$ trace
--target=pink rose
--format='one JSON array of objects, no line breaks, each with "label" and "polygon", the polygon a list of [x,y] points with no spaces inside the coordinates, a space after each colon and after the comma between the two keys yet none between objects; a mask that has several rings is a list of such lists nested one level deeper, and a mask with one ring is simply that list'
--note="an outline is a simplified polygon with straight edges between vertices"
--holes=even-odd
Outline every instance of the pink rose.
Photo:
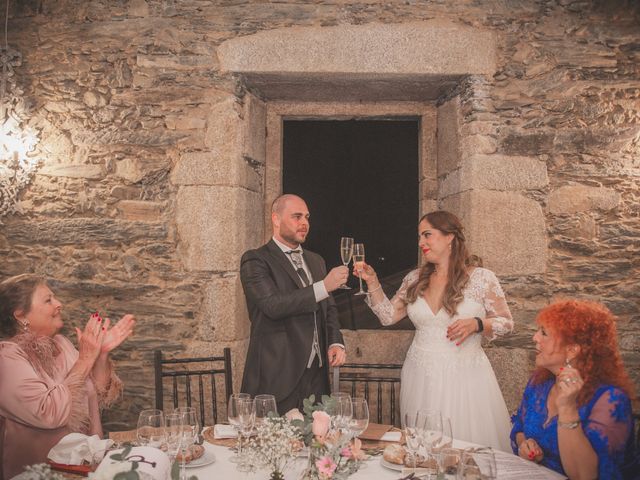
[{"label": "pink rose", "polygon": [[333,474],[337,467],[337,465],[330,457],[326,456],[319,459],[315,463],[319,473],[323,478],[331,478]]},{"label": "pink rose", "polygon": [[303,415],[302,414],[297,408],[294,408],[290,410],[285,414],[285,418],[290,421],[297,420],[303,421],[304,419]]},{"label": "pink rose", "polygon": [[328,433],[330,424],[330,416],[326,412],[322,411],[316,411],[311,415],[313,416],[312,431],[314,435],[320,437],[324,437]]}]

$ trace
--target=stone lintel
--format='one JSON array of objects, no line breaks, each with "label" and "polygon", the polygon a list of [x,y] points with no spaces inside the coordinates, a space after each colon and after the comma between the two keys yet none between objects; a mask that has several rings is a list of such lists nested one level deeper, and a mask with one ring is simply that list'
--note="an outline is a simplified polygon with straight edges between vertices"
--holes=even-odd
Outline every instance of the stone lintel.
[{"label": "stone lintel", "polygon": [[494,32],[447,22],[430,21],[399,24],[344,25],[332,27],[294,27],[270,30],[228,40],[218,47],[218,55],[222,72],[255,73],[271,73],[275,72],[290,73],[314,72],[319,73],[379,73],[438,75],[465,75],[469,74],[492,75],[496,69],[496,38]]},{"label": "stone lintel", "polygon": [[263,204],[261,194],[238,187],[204,186],[183,186],[178,189],[176,205],[176,225],[179,238],[179,253],[184,266],[188,271],[237,271],[241,254],[248,249],[258,247],[263,240],[262,223]]},{"label": "stone lintel", "polygon": [[464,225],[468,244],[471,252],[482,257],[485,266],[499,275],[518,275],[544,273],[546,269],[547,249],[546,227],[544,215],[540,204],[517,193],[479,190],[465,192],[445,198],[442,202],[442,207],[458,215]]}]

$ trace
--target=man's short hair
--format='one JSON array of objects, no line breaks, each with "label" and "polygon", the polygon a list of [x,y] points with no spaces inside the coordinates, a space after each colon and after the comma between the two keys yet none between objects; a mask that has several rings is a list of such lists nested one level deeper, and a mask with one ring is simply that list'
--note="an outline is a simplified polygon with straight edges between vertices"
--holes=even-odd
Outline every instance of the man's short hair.
[{"label": "man's short hair", "polygon": [[271,210],[272,214],[281,214],[287,201],[293,198],[298,198],[302,200],[299,196],[292,194],[283,194],[278,197],[273,201]]}]

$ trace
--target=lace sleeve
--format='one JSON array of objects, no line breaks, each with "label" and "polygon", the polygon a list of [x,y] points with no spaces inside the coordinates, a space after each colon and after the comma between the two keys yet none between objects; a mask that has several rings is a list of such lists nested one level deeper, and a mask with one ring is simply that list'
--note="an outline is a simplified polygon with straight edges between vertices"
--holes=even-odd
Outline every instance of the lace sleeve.
[{"label": "lace sleeve", "polygon": [[598,457],[598,467],[599,473],[598,478],[614,478],[624,462],[625,451],[632,431],[633,421],[629,397],[621,390],[615,387],[610,387],[596,400],[584,426],[585,433]]},{"label": "lace sleeve", "polygon": [[480,273],[482,289],[482,302],[487,315],[486,319],[491,321],[492,334],[489,340],[493,340],[499,336],[512,332],[514,324],[510,310],[507,304],[505,295],[499,282],[494,273],[486,269],[480,269]]},{"label": "lace sleeve", "polygon": [[373,304],[369,296],[366,297],[365,301],[384,326],[391,325],[398,322],[406,316],[406,295],[408,287],[418,279],[418,270],[414,270],[405,276],[400,287],[391,300],[385,295],[382,300]]}]

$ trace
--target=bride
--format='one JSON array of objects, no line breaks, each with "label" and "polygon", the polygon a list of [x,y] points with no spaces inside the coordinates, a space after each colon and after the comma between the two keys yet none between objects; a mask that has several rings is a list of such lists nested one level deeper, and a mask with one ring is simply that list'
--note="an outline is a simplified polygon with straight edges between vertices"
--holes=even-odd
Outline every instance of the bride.
[{"label": "bride", "polygon": [[440,411],[443,417],[450,417],[454,438],[510,452],[510,421],[506,405],[490,363],[481,346],[482,335],[490,340],[513,330],[513,321],[501,287],[494,272],[474,265],[466,247],[462,224],[456,216],[446,211],[435,211],[423,216],[418,225],[419,243],[424,259],[423,266],[411,272],[404,278],[400,288],[390,301],[384,293],[373,267],[366,264],[360,266],[360,274],[354,269],[367,283],[369,294],[366,301],[383,325],[392,325],[408,315],[417,330],[406,356],[401,375],[401,415],[419,410]]}]

